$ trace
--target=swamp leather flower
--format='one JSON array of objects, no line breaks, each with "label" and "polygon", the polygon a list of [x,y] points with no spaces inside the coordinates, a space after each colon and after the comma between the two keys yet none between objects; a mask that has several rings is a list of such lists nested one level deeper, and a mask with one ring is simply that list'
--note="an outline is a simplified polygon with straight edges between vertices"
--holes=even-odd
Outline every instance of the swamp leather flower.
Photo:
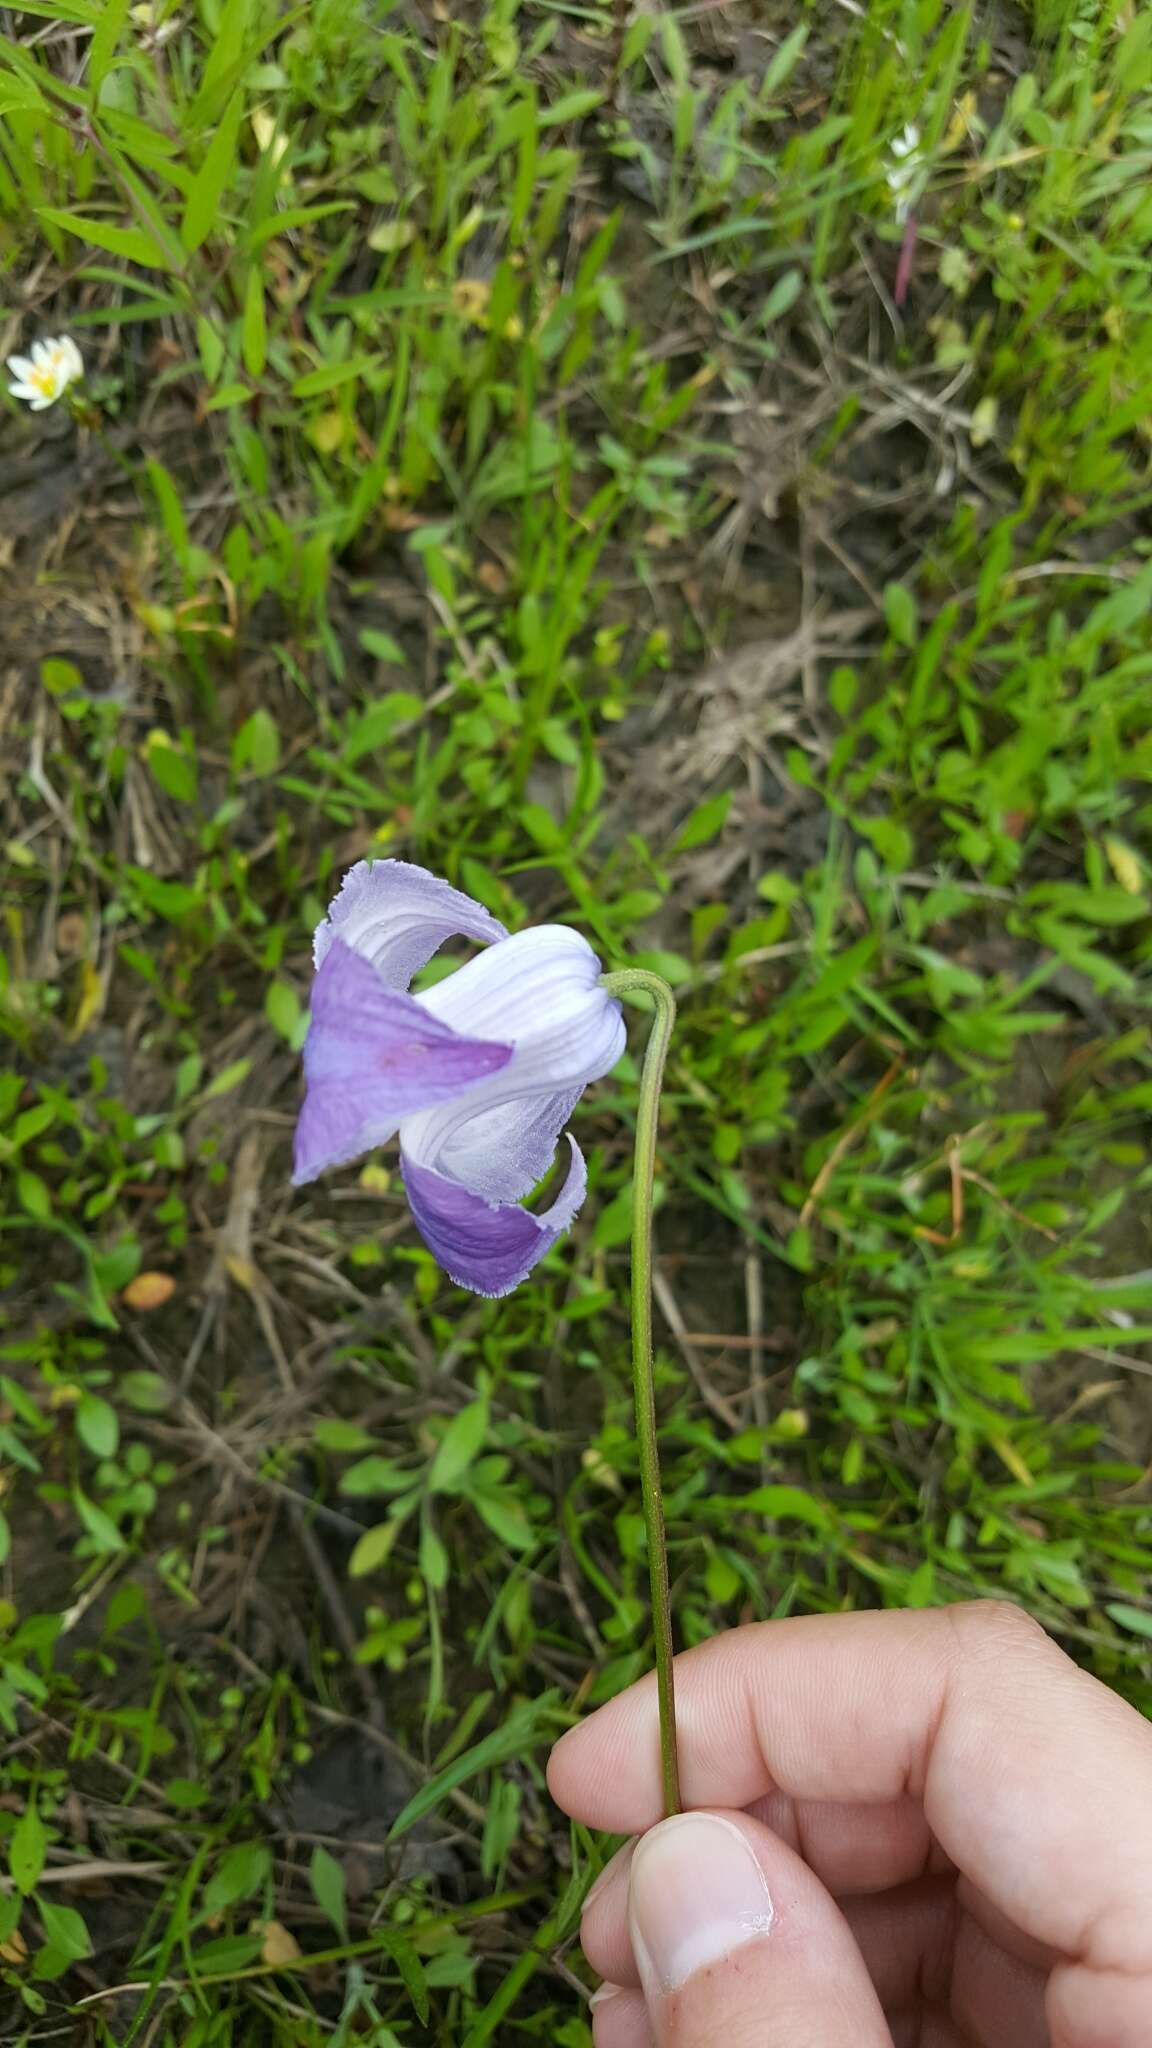
[{"label": "swamp leather flower", "polygon": [[[518,1285],[573,1219],[583,1200],[587,1179],[582,1155],[570,1134],[568,1174],[554,1202],[538,1215],[520,1205],[552,1165],[558,1137],[585,1086],[612,1070],[625,1046],[621,1005],[601,984],[601,964],[583,936],[566,925],[543,925],[511,935],[481,905],[421,867],[392,859],[353,866],[315,935],[311,1022],[304,1050],[306,1093],[296,1132],[294,1179],[297,1186],[399,1135],[404,1183],[417,1226],[430,1250],[456,1283],[488,1297],[504,1295]],[[418,996],[408,993],[412,979],[446,940],[458,935],[486,949]]]}]

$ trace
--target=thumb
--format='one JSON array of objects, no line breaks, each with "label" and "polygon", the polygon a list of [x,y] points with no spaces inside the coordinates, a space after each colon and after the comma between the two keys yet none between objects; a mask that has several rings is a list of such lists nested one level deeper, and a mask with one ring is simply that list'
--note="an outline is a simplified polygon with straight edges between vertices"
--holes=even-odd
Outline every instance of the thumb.
[{"label": "thumb", "polygon": [[892,2048],[892,2040],[859,1949],[833,1899],[799,1857],[765,1827],[742,1814],[691,1812],[662,1822],[640,1838],[631,1863],[629,1901],[631,1938],[656,2048]]}]

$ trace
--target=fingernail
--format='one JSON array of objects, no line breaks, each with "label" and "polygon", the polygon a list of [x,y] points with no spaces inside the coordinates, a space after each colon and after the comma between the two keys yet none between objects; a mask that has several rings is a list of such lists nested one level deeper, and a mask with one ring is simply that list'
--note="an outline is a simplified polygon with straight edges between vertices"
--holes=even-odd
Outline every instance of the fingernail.
[{"label": "fingernail", "polygon": [[696,1971],[771,1929],[775,1914],[765,1877],[746,1837],[733,1822],[710,1814],[685,1814],[661,1823],[641,1839],[633,1857],[630,1885],[630,1918],[635,1953],[647,1995],[674,1990]]},{"label": "fingernail", "polygon": [[604,1981],[592,1995],[589,2001],[589,2012],[593,2011],[620,1995],[622,1987],[612,1982]]}]

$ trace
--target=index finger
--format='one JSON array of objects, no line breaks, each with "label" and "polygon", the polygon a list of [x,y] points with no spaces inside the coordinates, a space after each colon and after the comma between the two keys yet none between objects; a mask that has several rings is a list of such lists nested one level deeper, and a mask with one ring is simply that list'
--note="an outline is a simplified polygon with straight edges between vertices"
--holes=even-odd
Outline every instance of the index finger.
[{"label": "index finger", "polygon": [[[740,1808],[777,1789],[799,1800],[871,1803],[918,1797],[937,1841],[961,1872],[1028,1934],[1099,1971],[1152,1971],[1152,1730],[1132,1708],[1073,1664],[1029,1617],[1007,1603],[990,1602],[917,1612],[818,1616],[754,1625],[716,1638],[675,1660],[681,1783],[685,1805]],[[655,1680],[647,1677],[560,1739],[549,1766],[549,1786],[561,1807],[592,1826],[638,1833],[662,1817]]]}]

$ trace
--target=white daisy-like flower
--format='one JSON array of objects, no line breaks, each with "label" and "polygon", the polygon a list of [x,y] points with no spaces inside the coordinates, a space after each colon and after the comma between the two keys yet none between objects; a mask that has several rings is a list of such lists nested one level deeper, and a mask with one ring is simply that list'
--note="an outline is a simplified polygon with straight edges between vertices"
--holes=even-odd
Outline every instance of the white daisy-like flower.
[{"label": "white daisy-like flower", "polygon": [[36,341],[29,356],[14,356],[8,359],[6,367],[13,381],[8,388],[11,395],[29,404],[31,411],[42,411],[56,403],[71,383],[84,378],[84,364],[79,348],[70,335]]},{"label": "white daisy-like flower", "polygon": [[906,219],[921,189],[927,169],[924,154],[920,148],[921,138],[919,127],[910,122],[900,135],[894,138],[890,145],[890,164],[885,174],[887,184],[894,197],[896,216],[900,222]]}]

